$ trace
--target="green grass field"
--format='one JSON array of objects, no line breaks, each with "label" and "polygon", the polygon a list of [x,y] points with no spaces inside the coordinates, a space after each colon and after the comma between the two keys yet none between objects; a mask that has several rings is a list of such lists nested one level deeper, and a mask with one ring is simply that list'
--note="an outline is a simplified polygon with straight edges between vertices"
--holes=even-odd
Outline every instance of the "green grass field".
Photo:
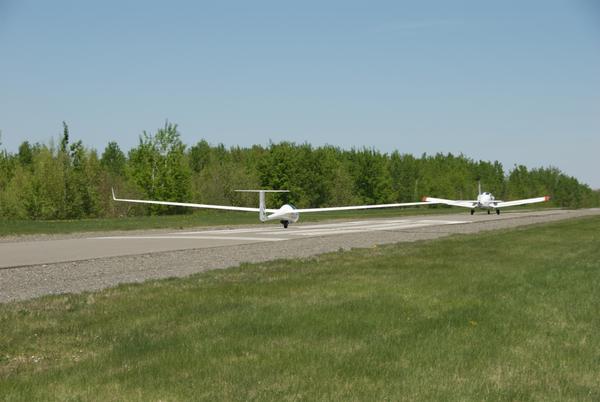
[{"label": "green grass field", "polygon": [[309,259],[266,263],[204,273],[185,279],[173,279],[123,286],[94,293],[45,297],[30,301],[0,305],[0,400],[110,400],[114,401],[231,400],[284,401],[288,400],[497,401],[600,401],[600,218],[596,217],[513,230],[333,253]]}]

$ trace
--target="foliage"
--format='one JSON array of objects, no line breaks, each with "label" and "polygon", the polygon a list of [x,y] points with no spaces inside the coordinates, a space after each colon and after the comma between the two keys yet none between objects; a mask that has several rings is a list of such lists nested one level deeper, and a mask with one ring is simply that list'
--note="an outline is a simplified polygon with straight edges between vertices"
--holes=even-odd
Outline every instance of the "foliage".
[{"label": "foliage", "polygon": [[[138,147],[132,149],[129,153],[129,162],[127,173],[130,178],[138,187],[144,198],[155,199],[165,199],[182,202],[189,202],[191,191],[191,172],[185,151],[185,146],[182,142],[176,125],[166,122],[164,127],[158,130],[156,134],[152,135],[145,132],[140,137]],[[179,210],[173,207],[153,206],[148,209],[154,214],[161,212],[173,213]]]},{"label": "foliage", "polygon": [[550,205],[574,208],[600,206],[600,194],[554,167],[529,168],[518,164],[507,172],[499,161],[475,161],[463,155],[442,154],[415,156],[397,151],[387,154],[368,148],[344,150],[333,146],[314,147],[308,143],[296,144],[291,142],[271,143],[266,147],[258,145],[247,148],[212,145],[202,139],[188,149],[183,143],[176,125],[168,122],[154,133],[142,132],[137,146],[124,153],[116,142],[109,142],[99,158],[95,150],[86,148],[80,140],[72,143],[68,125],[64,122],[57,148],[53,145],[22,143],[15,155],[0,149],[0,217],[12,219],[67,219],[168,214],[191,211],[185,209],[115,203],[111,199],[111,187],[129,198],[147,198],[163,200],[256,206],[255,194],[239,193],[236,189],[260,188],[289,189],[291,193],[270,195],[266,203],[273,207],[288,201],[300,207],[314,207],[363,203],[377,203],[418,201],[424,195],[458,199],[473,199],[477,194],[477,179],[481,180],[484,189],[493,192],[498,199],[515,199],[549,194],[553,200]]}]

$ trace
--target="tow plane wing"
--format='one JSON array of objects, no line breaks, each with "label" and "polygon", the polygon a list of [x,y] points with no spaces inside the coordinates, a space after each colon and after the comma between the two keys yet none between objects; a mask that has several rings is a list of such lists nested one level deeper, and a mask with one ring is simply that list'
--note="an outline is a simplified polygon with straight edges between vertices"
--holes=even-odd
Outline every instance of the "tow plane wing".
[{"label": "tow plane wing", "polygon": [[497,201],[496,205],[494,206],[497,208],[515,206],[529,204],[549,201],[550,200],[550,196],[542,196],[544,197],[540,197],[525,199],[509,201]]}]

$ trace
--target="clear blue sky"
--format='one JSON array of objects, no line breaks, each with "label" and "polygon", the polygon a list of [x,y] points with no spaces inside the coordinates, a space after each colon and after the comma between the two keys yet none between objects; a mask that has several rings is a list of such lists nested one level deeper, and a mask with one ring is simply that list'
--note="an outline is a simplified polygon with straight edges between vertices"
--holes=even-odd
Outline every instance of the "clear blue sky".
[{"label": "clear blue sky", "polygon": [[396,149],[413,154],[444,152],[462,153],[475,159],[499,160],[507,169],[520,162],[530,167],[554,165],[596,188],[600,188],[600,8],[594,0],[462,1],[193,1],[52,1],[0,0],[0,128],[4,147],[13,152],[23,140],[46,142],[59,136],[63,119],[70,125],[72,137],[102,151],[108,141],[117,140],[125,150],[136,144],[142,130],[153,131],[167,119],[178,124],[186,143],[191,144],[202,138],[227,145],[267,144],[270,139],[338,145],[345,148],[367,146],[386,152]]}]

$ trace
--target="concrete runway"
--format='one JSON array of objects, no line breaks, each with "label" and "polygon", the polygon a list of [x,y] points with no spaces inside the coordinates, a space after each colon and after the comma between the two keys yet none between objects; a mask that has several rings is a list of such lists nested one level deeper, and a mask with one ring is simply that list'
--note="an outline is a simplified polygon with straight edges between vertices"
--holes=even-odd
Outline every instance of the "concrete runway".
[{"label": "concrete runway", "polygon": [[261,224],[230,228],[206,228],[194,230],[149,230],[118,233],[26,236],[0,239],[0,303],[25,299],[46,295],[100,290],[125,283],[135,283],[170,277],[183,277],[209,270],[228,268],[246,263],[259,263],[284,258],[309,258],[324,253],[393,243],[430,240],[454,234],[473,234],[485,231],[499,230],[575,218],[582,218],[600,215],[600,209],[556,210],[506,212],[498,216],[481,213],[471,216],[467,214],[434,215],[315,223],[299,223],[284,229],[279,225]]},{"label": "concrete runway", "polygon": [[259,225],[243,228],[169,232],[159,233],[155,231],[145,234],[120,235],[48,240],[0,243],[0,269],[6,268],[88,260],[102,258],[163,252],[180,250],[199,249],[257,243],[288,241],[299,238],[352,234],[377,231],[403,230],[427,227],[469,223],[472,220],[442,219],[431,217],[414,217],[402,219],[366,220],[331,223],[290,225],[287,229],[273,225]]}]

